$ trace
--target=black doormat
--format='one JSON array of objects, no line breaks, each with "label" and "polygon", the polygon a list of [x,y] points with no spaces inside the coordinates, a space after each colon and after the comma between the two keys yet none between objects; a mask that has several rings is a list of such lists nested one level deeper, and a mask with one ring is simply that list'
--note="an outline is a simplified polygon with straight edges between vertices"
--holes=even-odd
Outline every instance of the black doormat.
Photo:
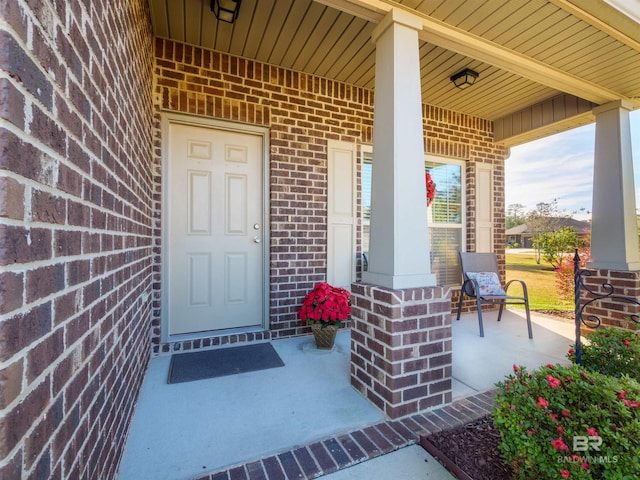
[{"label": "black doormat", "polygon": [[169,370],[168,383],[171,384],[224,376],[285,366],[283,362],[270,343],[261,343],[250,345],[195,352],[176,354],[172,356]]}]

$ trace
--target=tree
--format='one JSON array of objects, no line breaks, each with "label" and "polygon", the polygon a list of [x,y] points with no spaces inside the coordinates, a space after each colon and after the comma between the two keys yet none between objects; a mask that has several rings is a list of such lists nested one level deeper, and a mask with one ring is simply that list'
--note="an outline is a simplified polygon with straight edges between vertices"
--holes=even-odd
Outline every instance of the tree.
[{"label": "tree", "polygon": [[514,227],[525,223],[525,217],[524,212],[525,206],[522,204],[511,204],[507,207],[505,227],[507,230]]},{"label": "tree", "polygon": [[561,213],[558,207],[558,202],[556,198],[551,202],[541,202],[536,205],[536,209],[527,213],[526,218],[527,229],[532,235],[532,239],[536,252],[536,263],[540,264],[541,258],[542,243],[539,240],[542,234],[556,231],[559,227],[562,218],[567,218],[568,215]]},{"label": "tree", "polygon": [[546,232],[541,234],[536,241],[537,246],[541,248],[544,260],[552,265],[555,271],[559,268],[567,258],[572,258],[566,254],[571,254],[580,245],[577,232],[570,227],[563,227],[553,232]]}]

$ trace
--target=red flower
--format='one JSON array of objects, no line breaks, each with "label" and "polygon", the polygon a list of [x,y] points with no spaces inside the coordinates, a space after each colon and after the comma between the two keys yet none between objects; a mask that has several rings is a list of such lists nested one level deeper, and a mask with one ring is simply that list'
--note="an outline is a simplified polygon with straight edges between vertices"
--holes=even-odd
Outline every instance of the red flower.
[{"label": "red flower", "polygon": [[307,321],[311,323],[318,322],[337,325],[342,321],[347,319],[351,311],[350,300],[350,293],[344,289],[331,286],[325,282],[317,284],[312,291],[307,294],[299,310],[298,315],[300,320]]},{"label": "red flower", "polygon": [[563,479],[568,479],[570,474],[570,472],[568,470],[562,469],[561,468],[560,473]]},{"label": "red flower", "polygon": [[561,410],[561,412],[562,416],[567,417],[567,418],[571,416],[570,412],[569,412],[566,410]]},{"label": "red flower", "polygon": [[561,384],[560,380],[550,375],[549,374],[546,378],[551,388],[554,389],[561,385]]},{"label": "red flower", "polygon": [[513,369],[514,373],[517,373],[519,369],[517,365],[515,364],[513,364]]},{"label": "red flower", "polygon": [[541,407],[546,408],[548,407],[549,403],[548,401],[541,397],[538,397],[536,405]]},{"label": "red flower", "polygon": [[586,429],[589,436],[599,436],[599,435],[594,427],[590,427]]},{"label": "red flower", "polygon": [[629,340],[625,340],[622,342],[624,346],[628,347],[630,346],[630,342]]},{"label": "red flower", "polygon": [[556,449],[561,451],[568,450],[568,447],[561,437],[558,438],[553,440],[552,439],[551,445]]},{"label": "red flower", "polygon": [[575,350],[573,349],[569,349],[568,352],[569,355],[573,355],[575,352]]}]

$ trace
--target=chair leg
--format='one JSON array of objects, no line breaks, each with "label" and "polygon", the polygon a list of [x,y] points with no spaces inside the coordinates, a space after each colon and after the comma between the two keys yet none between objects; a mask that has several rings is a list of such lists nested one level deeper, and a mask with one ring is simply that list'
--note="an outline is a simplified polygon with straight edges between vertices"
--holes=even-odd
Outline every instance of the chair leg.
[{"label": "chair leg", "polygon": [[460,292],[460,298],[458,304],[457,316],[456,320],[460,320],[462,306],[463,302],[464,290],[464,285]]},{"label": "chair leg", "polygon": [[478,318],[479,324],[480,337],[484,337],[484,333],[482,315],[482,311],[481,302],[479,298],[480,297],[476,297],[477,303]]},{"label": "chair leg", "polygon": [[528,300],[528,298],[525,302],[526,318],[528,330],[528,334],[530,340],[533,338],[531,322],[529,305]]},{"label": "chair leg", "polygon": [[498,323],[499,322],[501,321],[501,317],[503,312],[504,304],[501,303],[500,305],[499,312],[497,319]]}]

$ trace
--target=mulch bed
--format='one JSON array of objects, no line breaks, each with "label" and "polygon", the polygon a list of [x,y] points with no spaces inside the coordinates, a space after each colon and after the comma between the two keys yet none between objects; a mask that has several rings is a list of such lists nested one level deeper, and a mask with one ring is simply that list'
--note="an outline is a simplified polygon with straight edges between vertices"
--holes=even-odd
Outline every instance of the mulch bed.
[{"label": "mulch bed", "polygon": [[436,448],[474,480],[512,480],[512,472],[510,467],[504,463],[498,447],[500,440],[500,434],[494,426],[490,415],[455,429],[431,435],[427,438]]},{"label": "mulch bed", "polygon": [[562,319],[570,320],[575,321],[575,311],[571,310],[535,310],[535,312],[556,317]]}]

